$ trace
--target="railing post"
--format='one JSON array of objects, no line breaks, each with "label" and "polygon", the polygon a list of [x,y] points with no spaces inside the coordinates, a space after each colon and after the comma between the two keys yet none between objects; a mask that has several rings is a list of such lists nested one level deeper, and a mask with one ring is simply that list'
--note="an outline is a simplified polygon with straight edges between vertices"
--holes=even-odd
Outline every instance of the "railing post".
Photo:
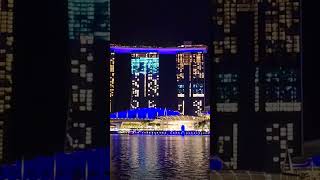
[{"label": "railing post", "polygon": [[21,180],[24,180],[24,158],[22,155],[21,164]]},{"label": "railing post", "polygon": [[86,159],[85,168],[85,180],[88,180],[88,161]]},{"label": "railing post", "polygon": [[54,159],[53,164],[53,180],[56,180],[56,156],[54,155],[53,161]]}]

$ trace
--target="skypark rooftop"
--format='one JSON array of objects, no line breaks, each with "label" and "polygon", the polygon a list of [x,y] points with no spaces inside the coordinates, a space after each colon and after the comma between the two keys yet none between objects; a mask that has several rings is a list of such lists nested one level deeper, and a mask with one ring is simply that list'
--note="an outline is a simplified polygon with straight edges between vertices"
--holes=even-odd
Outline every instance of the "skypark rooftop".
[{"label": "skypark rooftop", "polygon": [[194,45],[196,46],[191,46],[169,47],[139,47],[119,46],[111,46],[110,48],[111,52],[113,52],[119,54],[124,54],[143,53],[150,53],[169,54],[188,53],[207,53],[207,47],[203,45]]}]

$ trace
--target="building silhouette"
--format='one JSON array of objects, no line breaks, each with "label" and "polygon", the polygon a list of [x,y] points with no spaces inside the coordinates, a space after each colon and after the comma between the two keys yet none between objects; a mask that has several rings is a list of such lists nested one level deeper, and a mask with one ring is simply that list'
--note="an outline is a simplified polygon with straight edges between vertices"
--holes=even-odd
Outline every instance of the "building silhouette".
[{"label": "building silhouette", "polygon": [[80,149],[102,147],[107,144],[107,130],[106,125],[109,111],[107,99],[108,99],[108,80],[103,74],[107,75],[109,64],[106,60],[108,59],[108,51],[110,36],[109,18],[110,14],[110,4],[109,0],[95,1],[88,1],[68,0],[69,32],[69,50],[71,66],[71,83],[70,92],[69,113],[67,123],[65,150],[70,151]]},{"label": "building silhouette", "polygon": [[12,79],[13,71],[12,71],[14,52],[14,48],[13,43],[15,38],[14,37],[13,27],[14,21],[14,1],[6,0],[1,0],[0,3],[0,53],[0,111],[0,162],[4,161],[8,154],[8,125],[10,118],[10,114],[12,107],[12,86],[13,88]]},{"label": "building silhouette", "polygon": [[[106,91],[108,91],[108,80],[100,74],[106,74],[109,66],[107,62],[110,36],[110,27],[109,23],[110,9],[109,0],[104,0],[96,2],[69,0],[68,3],[51,0],[29,2],[25,1],[0,0],[0,163],[3,163],[24,158],[29,159],[37,156],[48,155],[58,152],[97,147],[105,147],[108,143],[107,135],[109,130],[106,126],[108,115],[108,107]],[[66,86],[70,87],[70,92],[65,91]],[[66,102],[69,96],[71,101]]]},{"label": "building silhouette", "polygon": [[245,0],[239,1],[213,0],[213,27],[214,31],[213,50],[213,68],[211,116],[213,120],[212,126],[211,147],[212,145],[211,155],[220,157],[224,162],[226,169],[243,170],[267,171],[274,172],[279,171],[288,154],[295,156],[302,154],[302,103],[303,99],[302,94],[301,21],[301,0]]}]

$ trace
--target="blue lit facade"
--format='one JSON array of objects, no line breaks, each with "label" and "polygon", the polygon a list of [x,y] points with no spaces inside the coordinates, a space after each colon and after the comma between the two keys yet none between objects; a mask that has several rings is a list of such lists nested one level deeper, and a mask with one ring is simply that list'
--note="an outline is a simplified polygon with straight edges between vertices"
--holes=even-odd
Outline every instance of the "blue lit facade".
[{"label": "blue lit facade", "polygon": [[207,53],[207,48],[203,46],[197,47],[196,46],[190,47],[181,47],[183,46],[177,47],[137,47],[119,46],[111,46],[110,48],[112,52],[114,52],[117,54],[124,54],[143,53],[150,53],[155,52],[161,54],[170,54],[175,55],[179,53],[199,53],[199,52],[203,53]]},{"label": "blue lit facade", "polygon": [[118,112],[110,114],[110,118],[113,119],[146,119],[150,120],[151,119],[155,119],[162,116],[178,116],[181,114],[177,111],[169,110],[161,108],[139,108],[137,109],[133,109],[131,110]]},{"label": "blue lit facade", "polygon": [[213,0],[214,16],[213,67],[213,83],[211,113],[217,121],[212,124],[211,129],[214,133],[211,139],[212,148],[211,155],[220,157],[226,164],[225,169],[265,171],[280,171],[280,164],[286,159],[286,152],[290,153],[292,157],[301,155],[303,138],[302,127],[302,74],[301,69],[302,65],[301,50],[301,0],[289,0],[234,1],[225,1]]},{"label": "blue lit facade", "polygon": [[151,108],[157,107],[159,100],[159,53],[138,53],[136,54],[132,54],[131,65],[132,90],[131,97],[131,108],[133,109],[146,107]]},{"label": "blue lit facade", "polygon": [[105,128],[107,116],[109,110],[107,101],[108,95],[104,92],[108,91],[107,85],[108,81],[102,74],[106,74],[110,64],[106,63],[108,46],[110,38],[110,0],[104,0],[95,1],[91,0],[68,0],[69,32],[69,49],[71,68],[71,84],[70,91],[69,114],[67,125],[67,131],[65,147],[66,151],[104,146],[107,142],[106,137],[107,132]]},{"label": "blue lit facade", "polygon": [[13,16],[14,12],[14,0],[0,0],[0,162],[3,162],[7,154],[8,154],[7,149],[7,129],[10,113],[12,106],[12,102],[11,104],[12,98],[12,71],[14,47],[13,48],[14,38],[14,34],[13,30],[14,18]]}]

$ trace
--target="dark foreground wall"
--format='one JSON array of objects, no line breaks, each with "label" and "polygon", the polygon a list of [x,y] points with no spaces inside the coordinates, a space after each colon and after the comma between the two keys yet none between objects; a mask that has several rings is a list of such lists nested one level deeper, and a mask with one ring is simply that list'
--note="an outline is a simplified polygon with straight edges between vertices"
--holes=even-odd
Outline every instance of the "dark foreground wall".
[{"label": "dark foreground wall", "polygon": [[61,0],[37,0],[33,1],[16,1],[14,14],[15,20],[14,26],[15,36],[15,44],[13,88],[13,113],[10,122],[10,135],[9,140],[10,150],[9,159],[16,159],[22,156],[31,157],[42,154],[50,154],[57,151],[62,151],[64,138],[66,120],[67,104],[67,92],[66,85],[68,82],[67,73],[68,69],[67,56],[67,34],[66,7],[67,3]]}]

